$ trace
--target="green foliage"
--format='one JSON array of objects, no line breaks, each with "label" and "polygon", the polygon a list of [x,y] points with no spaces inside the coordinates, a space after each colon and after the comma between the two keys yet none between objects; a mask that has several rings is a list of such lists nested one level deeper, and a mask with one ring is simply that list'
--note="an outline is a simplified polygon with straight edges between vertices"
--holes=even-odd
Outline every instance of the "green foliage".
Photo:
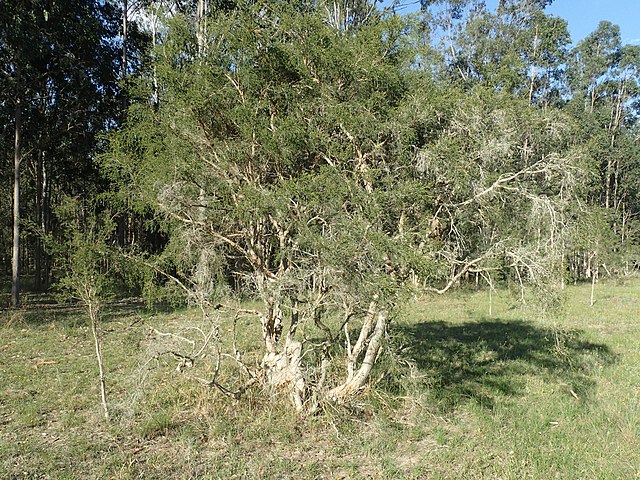
[{"label": "green foliage", "polygon": [[[506,2],[495,12],[450,4],[460,14],[440,25],[451,29],[448,75],[442,69],[416,70],[427,33],[393,15],[376,14],[356,26],[333,28],[320,9],[296,7],[285,2],[267,7],[259,1],[230,9],[213,7],[207,20],[205,33],[187,17],[177,15],[167,20],[154,66],[159,101],[148,103],[150,79],[142,78],[125,126],[110,136],[111,150],[102,158],[103,172],[119,187],[122,204],[158,218],[169,239],[162,252],[144,261],[152,266],[151,285],[184,292],[189,300],[212,308],[230,291],[260,297],[265,340],[272,334],[277,343],[286,316],[293,336],[299,322],[323,326],[324,316],[365,319],[372,298],[380,308],[394,309],[412,286],[423,286],[443,293],[473,273],[490,284],[514,285],[525,301],[524,285],[534,284],[541,309],[551,313],[562,300],[555,292],[567,268],[580,277],[575,262],[566,259],[579,251],[579,227],[594,205],[593,188],[605,173],[607,198],[625,164],[622,154],[603,168],[601,157],[623,143],[624,116],[606,126],[605,107],[578,116],[574,100],[562,107],[567,90],[562,82],[568,39],[565,21],[544,15],[543,4]],[[348,333],[327,328],[325,341],[349,344]],[[599,224],[597,238],[609,238],[606,224]],[[625,72],[632,71],[633,52],[628,51]],[[625,104],[620,88],[613,106]],[[463,82],[451,80],[457,69]],[[590,145],[582,140],[594,131]]]},{"label": "green foliage", "polygon": [[[238,268],[268,275],[284,264],[301,272],[329,266],[350,272],[353,286],[367,285],[360,280],[382,268],[384,252],[390,248],[392,231],[381,231],[362,244],[366,232],[391,223],[392,218],[385,218],[377,197],[383,197],[388,206],[400,199],[407,203],[413,199],[390,195],[382,181],[389,183],[390,150],[406,156],[397,143],[398,129],[392,115],[407,86],[395,64],[394,30],[401,27],[394,21],[377,20],[347,37],[325,25],[319,16],[298,12],[283,5],[263,12],[257,6],[231,12],[215,11],[208,28],[215,34],[204,58],[183,56],[194,40],[181,19],[174,21],[166,39],[167,53],[157,67],[163,92],[159,106],[134,105],[126,127],[114,137],[105,165],[111,176],[135,189],[131,196],[164,213],[189,233],[176,234],[172,240],[191,238],[190,246],[223,255],[211,264],[218,272]],[[261,260],[250,259],[251,229],[266,228]],[[195,264],[201,256],[187,247],[183,260]],[[288,236],[282,245],[273,243],[278,230]],[[235,255],[244,256],[245,265],[230,265]],[[292,274],[299,281],[303,273]]]},{"label": "green foliage", "polygon": [[[21,266],[25,275],[33,275],[34,290],[46,290],[57,275],[51,270],[56,260],[46,251],[45,244],[60,240],[64,227],[53,212],[66,195],[91,202],[95,196],[107,188],[105,180],[99,173],[95,160],[96,155],[106,147],[100,133],[117,126],[123,114],[124,93],[120,84],[120,12],[115,1],[63,0],[56,1],[27,0],[3,4],[0,14],[0,117],[5,128],[0,131],[0,147],[3,152],[1,166],[3,178],[9,178],[7,157],[13,153],[16,105],[21,113],[22,163],[20,170],[21,188],[20,213],[25,226],[21,240],[23,252]],[[131,40],[129,46],[129,61],[132,67],[139,68],[141,41],[134,24],[130,24]],[[1,236],[0,243],[3,258],[7,256],[12,244],[7,236]],[[0,214],[4,230],[11,231],[6,203]]]},{"label": "green foliage", "polygon": [[[0,119],[11,126],[14,102],[24,101],[26,232],[37,284],[47,285],[48,271],[62,278],[59,288],[90,303],[118,292],[142,292],[150,303],[161,301],[199,305],[205,318],[230,295],[259,298],[264,341],[294,338],[298,323],[311,327],[296,336],[316,349],[306,357],[322,361],[327,342],[351,348],[349,332],[366,327],[369,308],[395,310],[410,294],[425,288],[442,293],[466,281],[507,286],[525,302],[550,314],[561,303],[560,281],[628,272],[636,266],[640,239],[640,180],[638,141],[640,48],[622,44],[618,27],[606,21],[571,51],[566,21],[544,13],[549,0],[504,0],[493,11],[482,2],[461,0],[421,1],[422,13],[404,17],[367,1],[309,2],[246,0],[167,5],[158,1],[139,3],[141,24],[131,23],[128,69],[120,64],[119,12],[112,2],[65,0],[49,5],[35,0],[7,6],[0,15]],[[11,151],[12,133],[9,127],[0,134],[3,151]],[[9,226],[9,213],[0,209],[0,223]],[[321,340],[304,337],[305,332],[318,330]],[[312,382],[322,376],[310,367]]]},{"label": "green foliage", "polygon": [[56,209],[56,213],[67,226],[65,233],[56,240],[49,240],[48,250],[55,252],[57,261],[55,271],[62,275],[56,286],[60,299],[73,299],[86,306],[93,304],[98,308],[118,295],[135,290],[141,283],[145,270],[136,263],[128,261],[113,245],[116,225],[109,211],[81,204],[69,198]]},{"label": "green foliage", "polygon": [[618,51],[621,46],[620,31],[618,26],[606,21],[601,21],[596,30],[579,43],[573,52],[576,58],[572,72],[571,78],[576,89],[591,93],[595,91],[597,85],[609,72],[613,63],[617,61]]}]

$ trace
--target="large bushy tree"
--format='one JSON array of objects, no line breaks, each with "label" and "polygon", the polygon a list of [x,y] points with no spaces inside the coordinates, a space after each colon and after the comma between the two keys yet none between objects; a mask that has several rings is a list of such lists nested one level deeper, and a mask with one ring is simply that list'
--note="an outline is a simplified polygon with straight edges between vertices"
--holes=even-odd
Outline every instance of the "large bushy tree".
[{"label": "large bushy tree", "polygon": [[[213,312],[224,298],[223,285],[258,296],[263,307],[252,312],[260,321],[264,351],[258,369],[244,369],[252,378],[289,391],[297,409],[313,408],[321,398],[344,399],[366,385],[394,310],[409,284],[426,284],[444,292],[466,273],[511,269],[521,282],[540,281],[557,263],[564,204],[572,198],[578,156],[562,137],[569,120],[557,115],[549,115],[507,95],[481,89],[470,92],[438,86],[427,76],[409,68],[416,63],[403,38],[405,26],[399,17],[375,14],[352,28],[338,28],[326,19],[326,10],[288,2],[249,2],[234,9],[210,9],[204,33],[187,16],[171,16],[157,59],[158,102],[145,101],[145,94],[131,108],[126,126],[111,139],[112,150],[105,160],[105,168],[141,209],[150,209],[164,216],[171,239],[163,255],[145,261],[206,311]],[[229,393],[214,377],[212,384]]]}]

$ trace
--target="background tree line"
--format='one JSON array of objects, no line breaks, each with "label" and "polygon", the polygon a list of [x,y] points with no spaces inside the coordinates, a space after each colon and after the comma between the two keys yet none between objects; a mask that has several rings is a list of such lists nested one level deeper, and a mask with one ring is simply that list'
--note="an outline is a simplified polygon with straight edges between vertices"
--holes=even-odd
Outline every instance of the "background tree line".
[{"label": "background tree line", "polygon": [[[263,308],[250,312],[260,322],[265,351],[260,369],[271,385],[287,384],[297,409],[307,408],[318,390],[331,399],[350,395],[365,383],[394,309],[411,287],[443,293],[465,281],[517,288],[525,302],[525,285],[532,284],[553,299],[564,281],[595,280],[600,273],[625,274],[638,267],[638,90],[640,47],[622,44],[618,27],[606,22],[572,48],[565,20],[545,14],[546,0],[501,0],[494,12],[477,0],[422,1],[420,12],[401,16],[398,2],[384,8],[368,1],[126,1],[120,3],[83,0],[35,1],[8,2],[0,15],[2,150],[3,190],[1,253],[5,272],[13,274],[12,304],[19,304],[19,275],[31,277],[36,291],[67,275],[75,231],[115,249],[140,268],[135,287],[153,298],[178,297],[200,307],[204,317],[211,320],[229,294],[258,297]],[[344,371],[332,385],[325,385],[334,345],[341,345]],[[253,382],[258,374],[239,362],[237,368]],[[317,331],[313,341],[304,333],[313,327]],[[96,270],[108,267],[101,257]]]}]

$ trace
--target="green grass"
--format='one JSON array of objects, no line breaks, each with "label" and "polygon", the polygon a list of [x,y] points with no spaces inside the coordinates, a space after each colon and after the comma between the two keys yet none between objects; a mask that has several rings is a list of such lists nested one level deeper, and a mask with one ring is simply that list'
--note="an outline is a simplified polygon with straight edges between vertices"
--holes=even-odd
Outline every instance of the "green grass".
[{"label": "green grass", "polygon": [[[108,394],[115,415],[109,425],[102,420],[91,332],[80,310],[52,305],[33,305],[22,310],[0,312],[0,478],[143,479],[237,478],[356,479],[362,478],[459,479],[640,479],[640,281],[630,280],[624,284],[613,281],[597,286],[595,306],[589,307],[589,285],[567,288],[566,310],[552,318],[538,318],[530,306],[523,307],[502,291],[493,296],[490,317],[487,291],[458,292],[444,297],[428,297],[407,306],[390,331],[386,350],[373,376],[376,384],[352,405],[342,407],[327,405],[321,413],[307,419],[293,416],[288,406],[254,389],[238,403],[176,372],[174,359],[162,357],[141,366],[149,357],[149,328],[166,329],[192,321],[189,310],[151,314],[136,305],[122,305],[112,310],[104,323]],[[255,319],[240,319],[242,325],[255,330]],[[243,347],[250,351],[256,347],[242,337]]]}]

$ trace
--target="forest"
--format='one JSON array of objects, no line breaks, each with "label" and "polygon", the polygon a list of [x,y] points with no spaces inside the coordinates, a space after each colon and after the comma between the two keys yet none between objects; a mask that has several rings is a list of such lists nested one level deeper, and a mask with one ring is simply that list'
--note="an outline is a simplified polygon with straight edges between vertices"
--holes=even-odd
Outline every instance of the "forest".
[{"label": "forest", "polygon": [[[402,333],[407,308],[448,309],[442,299],[452,295],[488,295],[489,318],[503,301],[546,318],[561,318],[572,288],[587,289],[589,307],[597,307],[599,284],[637,277],[640,260],[640,46],[623,44],[619,26],[604,20],[582,41],[570,38],[567,21],[544,11],[553,0],[499,0],[493,9],[481,0],[435,0],[378,2],[366,0],[2,0],[0,10],[0,225],[0,305],[8,319],[38,301],[79,308],[90,327],[104,419],[122,418],[122,408],[110,402],[109,365],[109,320],[123,304],[137,312],[185,312],[184,321],[150,328],[153,362],[164,362],[228,402],[256,402],[261,394],[299,417],[315,417],[328,408],[351,408],[405,362],[393,347]],[[414,338],[438,342],[438,329],[414,331]],[[566,346],[552,329],[544,337]]]},{"label": "forest", "polygon": [[563,282],[594,281],[601,275],[625,275],[638,268],[639,169],[638,134],[640,46],[622,45],[619,28],[603,20],[595,31],[572,48],[566,21],[545,14],[546,0],[501,1],[494,13],[479,1],[424,2],[418,14],[398,15],[399,3],[383,8],[366,1],[324,2],[106,2],[73,0],[56,2],[10,2],[2,12],[2,140],[4,191],[1,248],[5,278],[12,278],[11,305],[18,306],[22,278],[37,292],[92,274],[154,300],[187,301],[208,310],[228,294],[262,298],[261,319],[267,351],[278,356],[285,317],[290,317],[289,334],[308,318],[322,326],[321,315],[340,310],[346,322],[363,317],[363,340],[381,332],[365,318],[393,308],[409,286],[442,292],[467,281],[495,284],[534,285],[549,299]]}]

